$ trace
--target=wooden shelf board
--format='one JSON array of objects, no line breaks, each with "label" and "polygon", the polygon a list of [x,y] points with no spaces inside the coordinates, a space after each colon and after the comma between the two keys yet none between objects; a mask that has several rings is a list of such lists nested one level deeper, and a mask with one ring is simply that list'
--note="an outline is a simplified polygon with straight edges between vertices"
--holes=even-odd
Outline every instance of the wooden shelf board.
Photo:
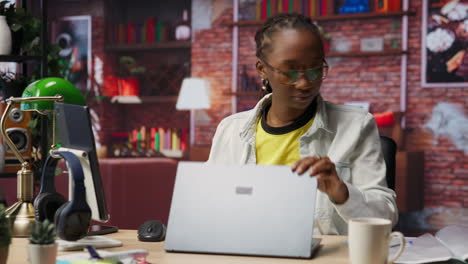
[{"label": "wooden shelf board", "polygon": [[[352,14],[340,14],[323,16],[311,17],[313,21],[336,21],[340,20],[359,19],[385,18],[395,17],[399,17],[407,15],[413,15],[416,13],[413,11],[396,11],[394,12],[381,13],[375,12],[366,13]],[[254,20],[252,21],[241,21],[234,23],[228,23],[229,26],[256,26],[261,25],[266,21],[260,20]]]},{"label": "wooden shelf board", "polygon": [[385,51],[373,52],[368,52],[356,51],[341,53],[335,52],[331,52],[326,55],[326,57],[358,57],[377,56],[382,56],[401,55],[407,53],[407,52],[400,50],[383,50]]},{"label": "wooden shelf board", "polygon": [[177,102],[177,100],[178,96],[174,95],[175,96],[144,96],[140,97],[143,103],[173,103]]},{"label": "wooden shelf board", "polygon": [[155,50],[162,49],[187,49],[191,47],[191,41],[167,41],[163,42],[146,43],[124,44],[119,44],[109,45],[105,47],[105,50],[111,52],[139,51]]},{"label": "wooden shelf board", "polygon": [[177,96],[116,96],[111,98],[111,102],[113,103],[126,104],[133,104],[152,103],[175,103],[177,100]]},{"label": "wooden shelf board", "polygon": [[40,56],[32,56],[14,55],[0,55],[0,61],[3,62],[15,62],[34,61],[39,61],[43,58]]}]

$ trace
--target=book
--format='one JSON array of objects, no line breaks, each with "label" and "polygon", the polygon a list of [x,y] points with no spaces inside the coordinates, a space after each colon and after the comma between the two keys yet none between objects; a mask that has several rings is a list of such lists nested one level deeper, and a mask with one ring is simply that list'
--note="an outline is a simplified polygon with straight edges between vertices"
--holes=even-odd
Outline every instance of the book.
[{"label": "book", "polygon": [[118,247],[122,246],[122,242],[118,240],[110,238],[103,236],[88,236],[76,241],[68,241],[57,239],[58,247],[59,251],[69,251],[80,250],[84,249],[87,245],[91,245],[95,248],[103,248]]},{"label": "book", "polygon": [[155,23],[156,19],[153,17],[151,17],[147,20],[146,25],[146,35],[145,33],[146,38],[146,42],[149,43],[155,42],[155,33],[154,35],[155,27]]},{"label": "book", "polygon": [[[402,255],[394,262],[400,264],[413,264],[439,262],[443,262],[451,260],[461,263],[468,264],[468,245],[467,241],[468,235],[468,227],[460,226],[447,226],[438,231],[435,235],[429,234],[425,234],[416,238],[407,238],[407,243]],[[393,256],[398,249],[395,245],[390,247],[389,256]]]}]

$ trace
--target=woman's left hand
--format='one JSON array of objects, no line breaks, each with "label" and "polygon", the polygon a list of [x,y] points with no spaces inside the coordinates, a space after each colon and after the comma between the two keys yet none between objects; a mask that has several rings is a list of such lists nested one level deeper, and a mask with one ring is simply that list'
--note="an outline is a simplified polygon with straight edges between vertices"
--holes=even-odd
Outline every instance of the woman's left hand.
[{"label": "woman's left hand", "polygon": [[319,190],[327,194],[332,201],[337,204],[341,204],[347,201],[349,194],[348,189],[346,185],[339,177],[335,168],[335,164],[327,157],[312,156],[301,159],[292,166],[292,170],[298,172],[296,173],[301,174],[308,170],[311,166],[310,176],[316,176]]}]

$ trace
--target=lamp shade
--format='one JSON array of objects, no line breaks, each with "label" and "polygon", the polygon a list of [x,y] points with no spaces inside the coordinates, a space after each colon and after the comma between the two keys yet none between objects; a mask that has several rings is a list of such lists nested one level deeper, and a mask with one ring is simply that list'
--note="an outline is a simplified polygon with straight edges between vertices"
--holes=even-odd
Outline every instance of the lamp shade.
[{"label": "lamp shade", "polygon": [[183,81],[176,105],[176,109],[181,110],[206,109],[210,108],[209,89],[209,82],[203,79],[199,78],[185,78]]},{"label": "lamp shade", "polygon": [[[61,78],[51,77],[38,80],[28,85],[24,91],[21,97],[40,97],[62,95],[63,97],[63,102],[69,104],[86,105],[86,102],[80,91],[70,82]],[[35,110],[38,111],[53,110],[54,106],[54,101],[27,101],[21,103],[21,110],[26,111],[31,111]]]}]

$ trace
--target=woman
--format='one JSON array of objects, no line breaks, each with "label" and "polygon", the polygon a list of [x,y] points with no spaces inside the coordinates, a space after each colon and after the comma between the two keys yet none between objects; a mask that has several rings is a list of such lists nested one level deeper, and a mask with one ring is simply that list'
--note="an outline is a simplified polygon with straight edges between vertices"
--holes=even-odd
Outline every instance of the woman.
[{"label": "woman", "polygon": [[375,122],[371,114],[361,109],[324,102],[320,94],[321,81],[326,77],[328,69],[324,56],[323,44],[318,30],[310,19],[298,14],[279,14],[267,20],[264,26],[256,32],[257,59],[256,67],[262,81],[262,87],[267,93],[252,110],[235,114],[221,121],[214,136],[209,161],[213,163],[291,165],[291,170],[317,177],[319,191],[316,200],[316,225],[320,234],[347,234],[347,220],[356,217],[380,217],[389,219],[395,224],[397,220],[397,211],[394,192],[386,187],[385,173],[386,169],[381,151],[380,140]]}]

